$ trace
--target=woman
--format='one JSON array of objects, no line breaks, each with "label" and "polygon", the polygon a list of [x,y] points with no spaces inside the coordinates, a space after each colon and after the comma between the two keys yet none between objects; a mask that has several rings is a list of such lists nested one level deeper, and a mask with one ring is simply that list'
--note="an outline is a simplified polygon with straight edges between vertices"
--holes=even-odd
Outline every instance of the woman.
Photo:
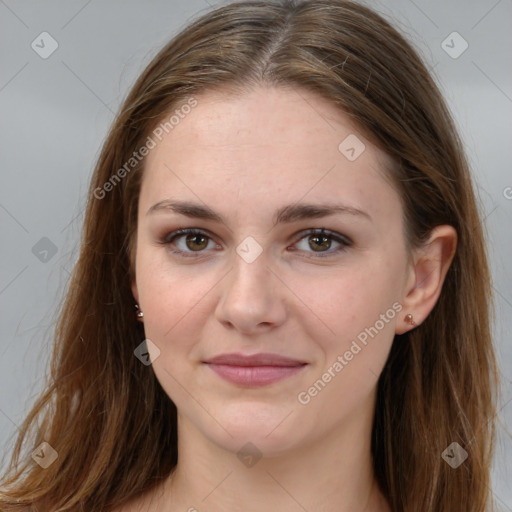
[{"label": "woman", "polygon": [[481,511],[490,509],[489,471],[494,435],[497,373],[489,329],[490,286],[481,225],[466,160],[449,112],[429,73],[410,45],[381,16],[358,4],[342,0],[309,0],[293,2],[247,1],[221,7],[192,23],[155,57],[133,87],[111,129],[92,179],[81,249],[56,332],[51,383],[24,422],[0,498],[1,510],[230,511],[297,510],[356,511]]}]

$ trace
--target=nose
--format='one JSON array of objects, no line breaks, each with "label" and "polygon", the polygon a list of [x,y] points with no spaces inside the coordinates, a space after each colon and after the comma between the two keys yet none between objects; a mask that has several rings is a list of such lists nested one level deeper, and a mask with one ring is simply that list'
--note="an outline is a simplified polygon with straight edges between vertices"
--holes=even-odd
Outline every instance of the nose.
[{"label": "nose", "polygon": [[270,268],[264,252],[255,261],[248,263],[237,254],[234,254],[234,267],[222,282],[221,297],[215,311],[216,319],[228,328],[236,330],[246,335],[261,333],[283,324],[287,316],[286,299],[286,288],[280,280],[275,275],[276,271]]}]

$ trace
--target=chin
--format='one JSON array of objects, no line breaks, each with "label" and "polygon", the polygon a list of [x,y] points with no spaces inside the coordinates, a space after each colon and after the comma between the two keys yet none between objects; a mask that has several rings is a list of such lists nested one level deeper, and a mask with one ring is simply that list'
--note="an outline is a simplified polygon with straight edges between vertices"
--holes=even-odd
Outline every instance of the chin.
[{"label": "chin", "polygon": [[243,405],[239,404],[231,406],[231,411],[227,408],[214,416],[224,428],[215,428],[215,442],[228,450],[237,452],[245,445],[250,442],[268,457],[277,456],[290,449],[300,442],[300,431],[296,416],[285,408],[276,406],[249,404]]}]

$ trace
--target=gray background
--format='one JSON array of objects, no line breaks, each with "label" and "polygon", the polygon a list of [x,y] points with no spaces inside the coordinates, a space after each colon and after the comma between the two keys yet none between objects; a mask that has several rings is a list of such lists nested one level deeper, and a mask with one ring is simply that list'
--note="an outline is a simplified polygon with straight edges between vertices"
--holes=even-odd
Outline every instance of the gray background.
[{"label": "gray background", "polygon": [[[0,454],[8,453],[19,425],[42,384],[48,364],[51,333],[62,292],[76,257],[88,183],[103,140],[111,121],[130,85],[160,47],[193,17],[223,3],[203,0],[169,1],[26,1],[0,0],[0,129],[1,161],[0,216],[2,240],[0,258]],[[512,511],[512,445],[511,437],[504,430],[512,431],[512,345],[510,341],[512,321],[512,275],[510,270],[512,210],[512,148],[511,131],[512,107],[511,36],[512,0],[470,1],[381,0],[370,4],[387,17],[407,35],[426,60],[447,99],[464,140],[476,180],[487,227],[496,302],[495,342],[503,381],[499,415],[502,424],[493,470],[493,492],[503,510]],[[56,51],[44,60],[30,44],[46,31],[59,43]],[[456,59],[442,48],[442,42],[456,30],[470,46]],[[462,41],[455,39],[452,52],[462,49]],[[51,47],[47,38],[45,52]]]}]

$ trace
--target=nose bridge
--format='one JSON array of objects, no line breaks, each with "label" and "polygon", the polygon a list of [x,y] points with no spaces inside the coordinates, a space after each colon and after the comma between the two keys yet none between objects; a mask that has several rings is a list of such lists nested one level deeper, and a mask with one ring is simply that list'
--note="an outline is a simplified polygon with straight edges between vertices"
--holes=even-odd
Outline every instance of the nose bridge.
[{"label": "nose bridge", "polygon": [[224,323],[228,323],[237,328],[244,331],[250,331],[260,325],[277,325],[284,321],[285,313],[284,298],[273,273],[270,269],[266,251],[262,251],[255,256],[254,248],[249,240],[245,246],[243,241],[237,249],[237,254],[234,254],[233,267],[222,287],[221,296],[217,309],[217,319]]},{"label": "nose bridge", "polygon": [[268,268],[269,262],[266,254],[262,252],[258,256],[253,259],[246,259],[238,253],[243,247],[241,243],[234,256],[233,267],[226,289],[224,290],[225,294],[236,300],[240,300],[247,301],[255,306],[260,301],[267,301],[272,295],[273,284],[270,279],[272,275]]}]

